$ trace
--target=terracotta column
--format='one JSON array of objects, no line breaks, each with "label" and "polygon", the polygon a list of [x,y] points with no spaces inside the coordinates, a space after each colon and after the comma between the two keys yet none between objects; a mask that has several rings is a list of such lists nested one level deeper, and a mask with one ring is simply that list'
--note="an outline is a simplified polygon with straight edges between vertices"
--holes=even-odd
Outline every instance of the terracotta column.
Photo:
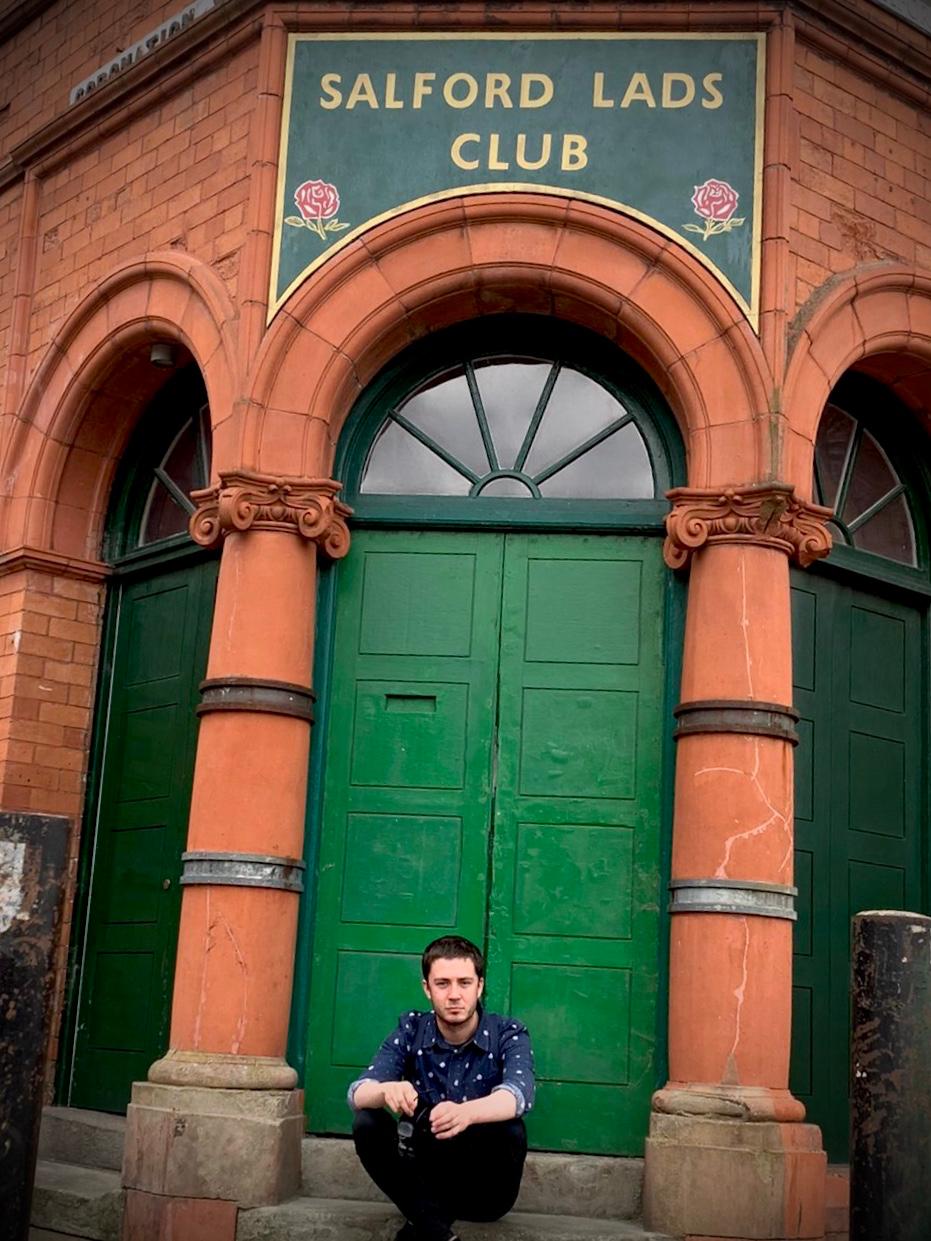
[{"label": "terracotta column", "polygon": [[788,1092],[794,907],[793,866],[793,747],[797,740],[793,708],[789,558],[805,566],[830,549],[826,510],[795,501],[791,487],[773,482],[730,490],[676,489],[667,523],[666,560],[676,570],[691,563],[680,705],[676,709],[677,758],[670,912],[669,1083],[654,1096],[647,1160],[645,1209],[652,1228],[691,1237],[794,1238],[822,1236],[825,1157],[817,1127],[804,1124],[804,1106]]},{"label": "terracotta column", "polygon": [[312,703],[311,677],[317,554],[338,558],[349,549],[348,508],[335,499],[338,483],[237,472],[222,476],[220,486],[193,494],[198,508],[190,524],[194,539],[205,546],[223,543],[208,667],[198,712],[201,717],[188,837],[181,882],[184,886],[168,1054],[149,1069],[148,1082],[135,1084],[128,1114],[124,1182],[128,1192],[123,1238],[154,1237],[170,1213],[177,1236],[183,1218],[191,1236],[233,1237],[237,1207],[272,1202],[295,1192],[299,1186],[302,1109],[295,1073],[285,1062],[299,898],[303,879],[302,854]]}]

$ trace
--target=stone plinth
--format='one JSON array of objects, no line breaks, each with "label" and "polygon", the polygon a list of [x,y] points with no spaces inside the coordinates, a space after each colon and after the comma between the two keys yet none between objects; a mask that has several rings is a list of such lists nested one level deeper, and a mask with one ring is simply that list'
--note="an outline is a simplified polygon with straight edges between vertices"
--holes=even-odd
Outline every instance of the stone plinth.
[{"label": "stone plinth", "polygon": [[648,1137],[644,1194],[644,1217],[649,1227],[661,1232],[698,1238],[797,1239],[823,1237],[826,1158],[817,1126],[797,1123],[754,1122],[653,1113]]}]

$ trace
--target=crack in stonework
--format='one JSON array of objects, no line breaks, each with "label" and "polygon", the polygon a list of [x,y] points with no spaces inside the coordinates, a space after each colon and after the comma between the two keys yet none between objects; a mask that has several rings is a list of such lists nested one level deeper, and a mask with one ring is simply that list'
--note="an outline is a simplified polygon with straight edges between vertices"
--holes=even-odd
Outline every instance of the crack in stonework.
[{"label": "crack in stonework", "polygon": [[200,1036],[204,1011],[206,1004],[206,980],[208,956],[214,946],[210,916],[210,888],[205,888],[206,906],[205,910],[206,920],[206,931],[204,951],[202,955],[201,964],[198,1007],[194,1022],[192,1044],[192,1050],[200,1050]]},{"label": "crack in stonework", "polygon": [[749,922],[744,916],[741,920],[744,930],[744,945],[742,965],[742,975],[740,984],[735,988],[733,993],[737,1002],[735,1017],[735,1033],[730,1055],[731,1060],[735,1057],[740,1038],[741,1016],[748,976],[748,962],[750,938],[749,933]]},{"label": "crack in stonework", "polygon": [[725,842],[724,857],[714,873],[714,878],[729,878],[727,871],[734,846],[740,841],[753,838],[766,830],[774,823],[780,823],[787,836],[787,848],[780,866],[780,874],[784,871],[792,852],[793,842],[788,809],[782,812],[772,803],[759,778],[760,760],[759,740],[753,739],[754,762],[752,771],[730,767],[707,767],[696,770],[695,776],[720,773],[742,776],[748,779],[756,794],[769,812],[768,817],[761,822],[729,837]]},{"label": "crack in stonework", "polygon": [[244,1039],[247,1022],[248,996],[248,969],[232,927],[222,911],[218,916],[218,920],[222,922],[222,928],[230,942],[240,970],[241,984],[241,1003],[240,1012],[234,1037],[231,1046],[231,1054],[238,1055]]},{"label": "crack in stonework", "polygon": [[750,652],[750,643],[749,639],[750,623],[748,615],[746,585],[745,564],[742,558],[739,563],[739,570],[741,586],[741,614],[739,624],[743,632],[744,651],[746,666],[748,690],[750,698],[754,698],[752,668],[752,660]]}]

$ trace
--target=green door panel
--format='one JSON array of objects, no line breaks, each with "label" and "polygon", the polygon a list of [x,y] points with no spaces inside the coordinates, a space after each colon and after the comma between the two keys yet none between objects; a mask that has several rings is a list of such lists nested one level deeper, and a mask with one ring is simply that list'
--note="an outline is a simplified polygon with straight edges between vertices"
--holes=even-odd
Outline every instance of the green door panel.
[{"label": "green door panel", "polygon": [[488,1004],[526,1020],[533,1035],[541,1087],[528,1130],[535,1147],[628,1153],[641,1152],[655,1075],[661,749],[663,571],[658,540],[588,536],[359,531],[340,571],[320,847],[307,1054],[308,1122],[312,1131],[347,1131],[346,1090],[403,1009],[422,1006],[418,956],[431,937],[460,932],[487,948],[489,960]]},{"label": "green door panel", "polygon": [[796,574],[792,591],[795,703],[801,715],[796,763],[796,880],[799,891],[799,916],[795,934],[792,1089],[806,1105],[809,1119],[821,1126],[830,1159],[846,1161],[848,1150],[849,1008],[850,917],[863,909],[922,907],[921,854],[923,834],[922,609],[858,590],[822,576]]},{"label": "green door panel", "polygon": [[420,952],[431,938],[454,932],[482,942],[487,898],[487,836],[490,808],[502,545],[499,538],[476,534],[386,533],[358,531],[348,558],[341,564],[320,849],[307,1068],[308,1124],[316,1131],[346,1131],[350,1119],[345,1091],[402,1011],[424,999],[417,984]]},{"label": "green door panel", "polygon": [[655,1076],[657,965],[659,953],[659,828],[661,779],[663,570],[657,540],[511,534],[506,539],[498,716],[498,776],[494,815],[493,888],[488,927],[489,978],[494,1000],[526,1021],[533,1035],[540,1090],[528,1130],[535,1146],[553,1149],[614,1153],[641,1152]]},{"label": "green door panel", "polygon": [[109,1111],[125,1111],[132,1081],[144,1079],[150,1064],[162,1054],[167,1044],[171,988],[180,904],[180,857],[185,845],[195,743],[197,689],[205,669],[217,562],[211,561],[154,573],[141,580],[117,582],[109,602],[113,639],[112,671],[100,689],[103,728],[96,819],[86,828],[96,833],[70,1095],[70,1105]]}]

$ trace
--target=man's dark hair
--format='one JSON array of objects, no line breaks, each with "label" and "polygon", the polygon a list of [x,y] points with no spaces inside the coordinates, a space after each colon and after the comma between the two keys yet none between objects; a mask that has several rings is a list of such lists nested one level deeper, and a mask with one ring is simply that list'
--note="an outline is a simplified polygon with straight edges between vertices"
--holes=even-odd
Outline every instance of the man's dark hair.
[{"label": "man's dark hair", "polygon": [[443,936],[431,942],[425,949],[422,956],[422,972],[424,980],[428,980],[432,964],[438,959],[468,959],[473,963],[476,975],[480,979],[484,977],[485,965],[483,956],[478,947],[466,938],[458,936]]}]

